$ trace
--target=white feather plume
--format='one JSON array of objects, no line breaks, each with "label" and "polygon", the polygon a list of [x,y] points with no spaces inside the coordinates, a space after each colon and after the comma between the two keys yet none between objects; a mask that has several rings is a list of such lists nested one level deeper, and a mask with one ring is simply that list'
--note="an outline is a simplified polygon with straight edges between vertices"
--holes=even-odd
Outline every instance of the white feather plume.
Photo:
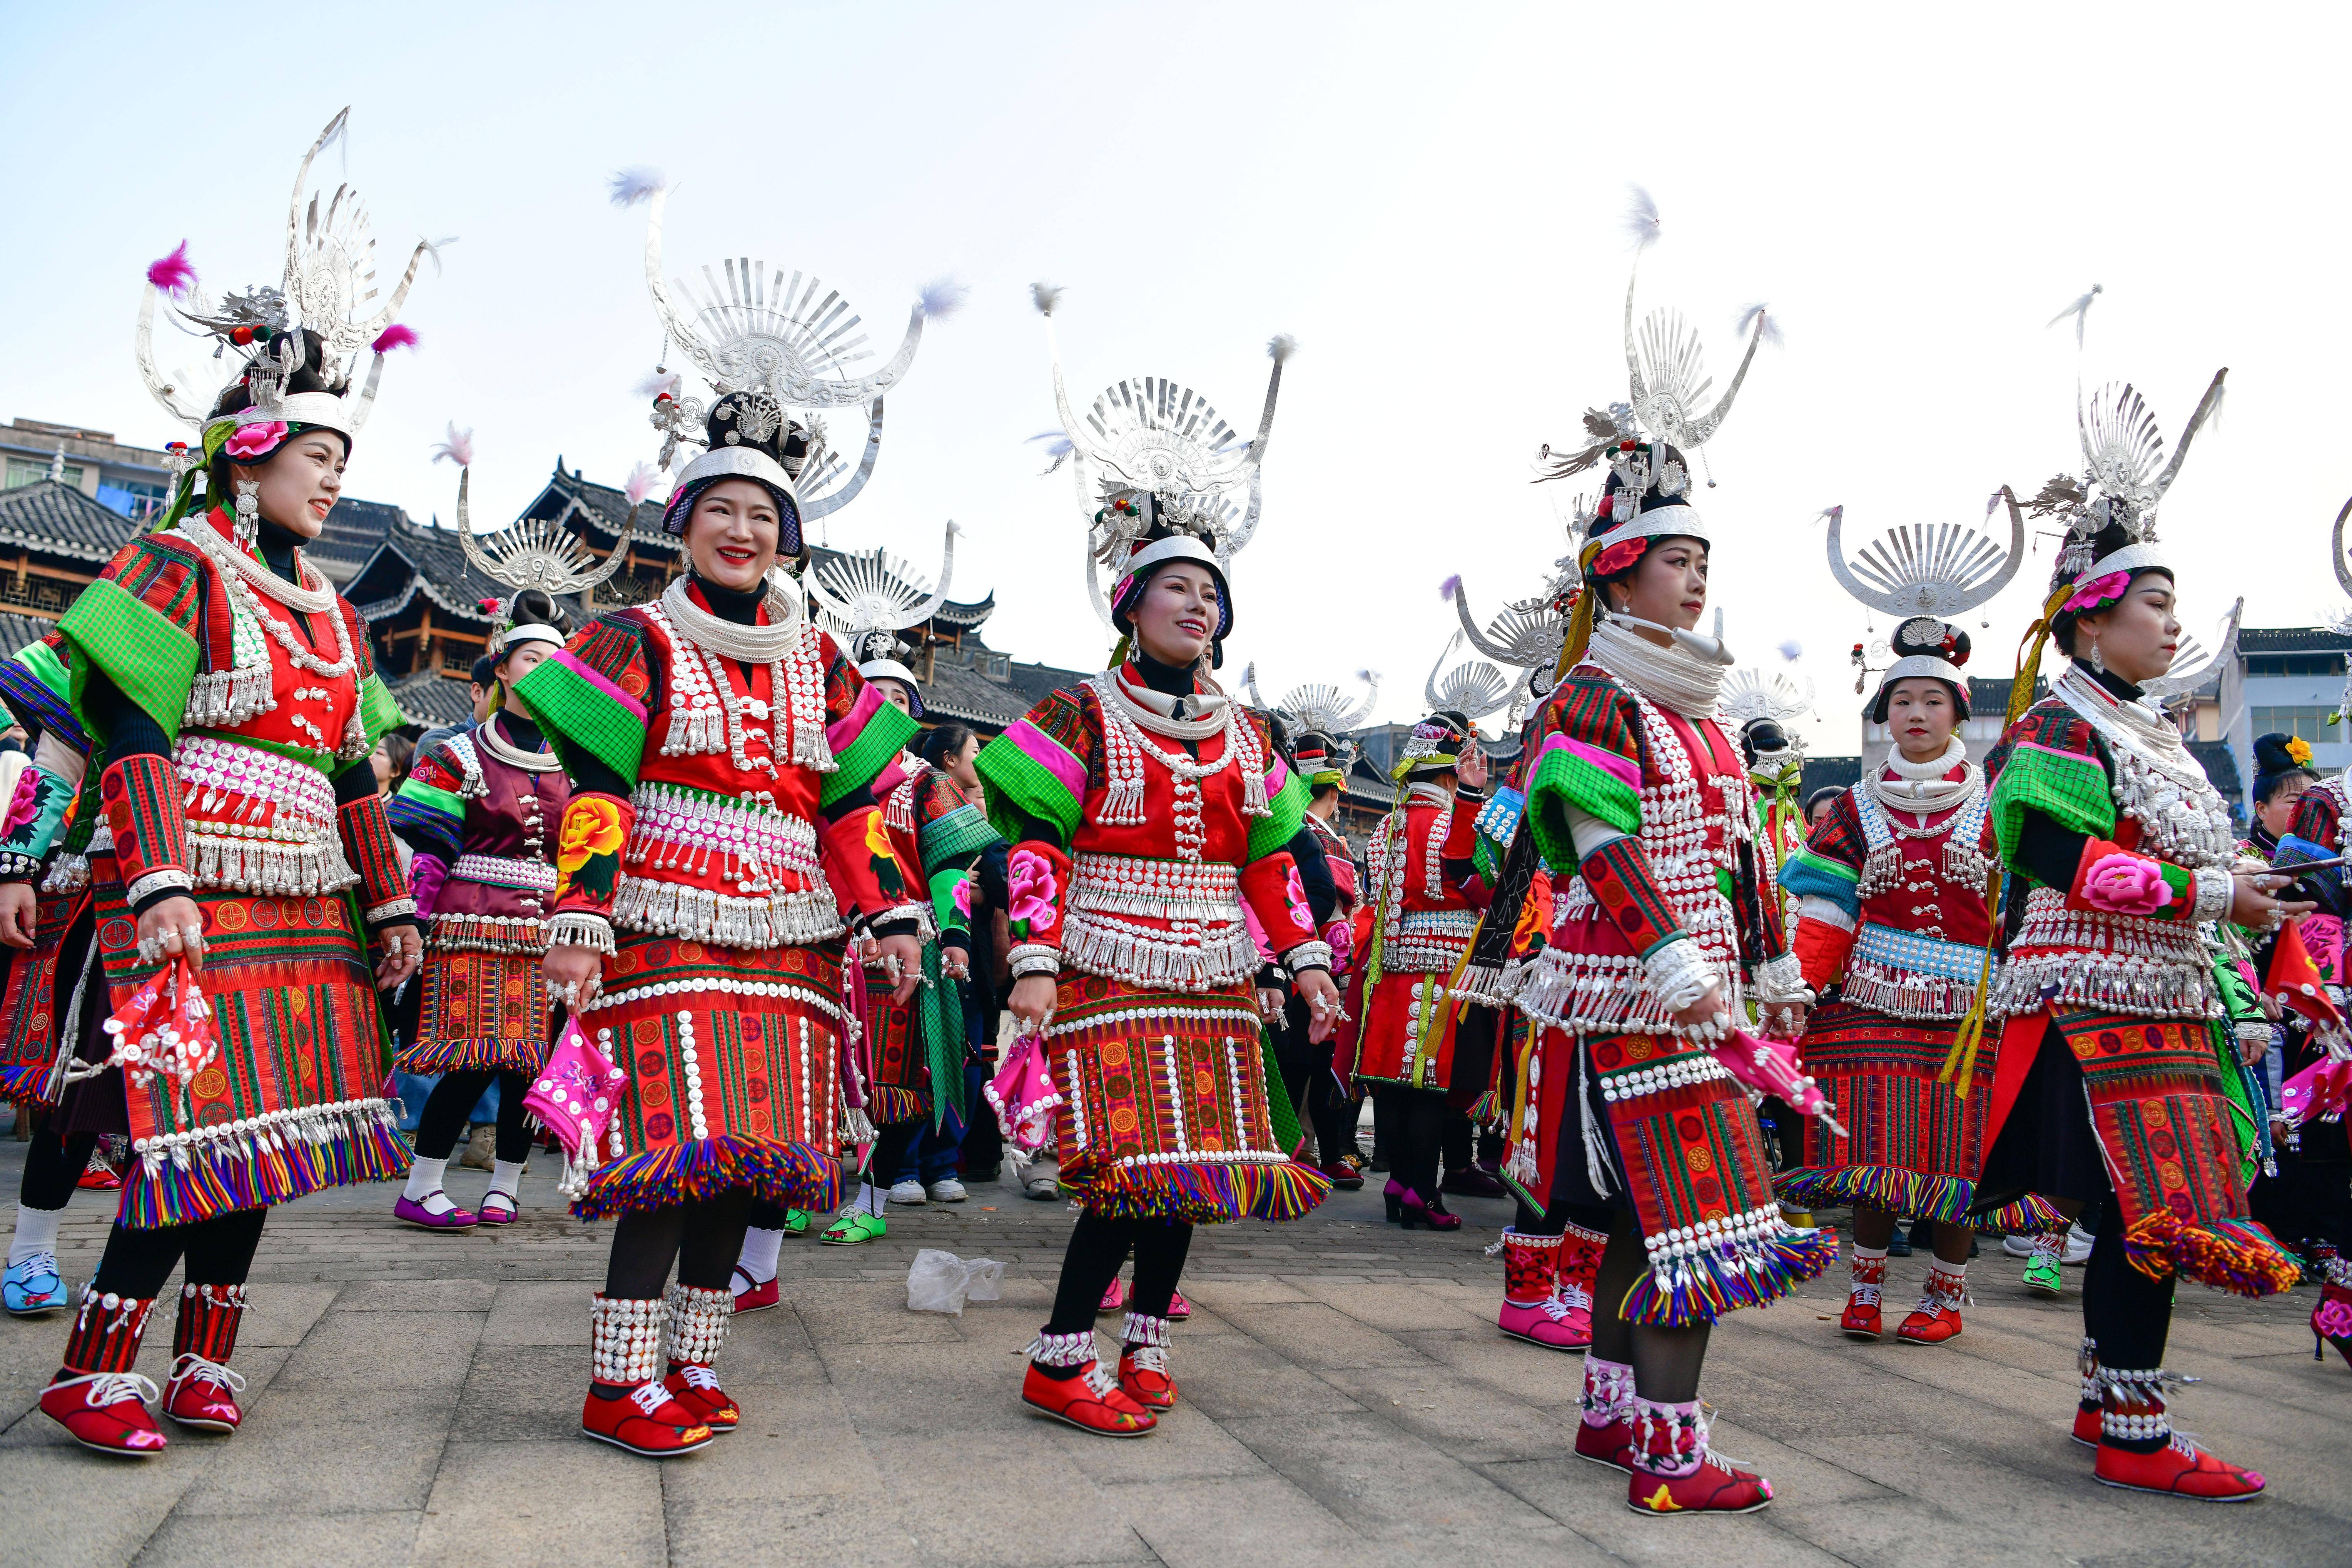
[{"label": "white feather plume", "polygon": [[634,206],[650,199],[653,195],[666,188],[666,180],[659,171],[646,166],[634,166],[615,172],[608,180],[608,191],[612,205],[620,207]]},{"label": "white feather plume", "polygon": [[1625,232],[1636,250],[1644,249],[1657,239],[1662,228],[1660,214],[1654,198],[1644,187],[1634,184],[1628,187],[1628,207],[1623,219]]},{"label": "white feather plume", "polygon": [[1277,334],[1268,341],[1267,351],[1270,358],[1277,363],[1284,363],[1297,352],[1297,340],[1289,334]]},{"label": "white feather plume", "polygon": [[1738,315],[1737,326],[1737,334],[1744,339],[1760,320],[1760,342],[1775,348],[1783,346],[1783,334],[1778,321],[1769,314],[1767,305],[1761,302],[1748,305]]},{"label": "white feather plume", "polygon": [[1066,432],[1057,429],[1041,433],[1029,438],[1024,444],[1045,444],[1045,449],[1051,460],[1047,468],[1041,474],[1049,474],[1056,471],[1070,456],[1075,446]]},{"label": "white feather plume", "polygon": [[676,397],[682,384],[679,373],[667,371],[657,368],[640,379],[634,390],[639,398],[651,402],[666,394]]},{"label": "white feather plume", "polygon": [[424,253],[433,263],[436,276],[441,275],[443,263],[441,254],[443,248],[457,242],[457,237],[451,236],[435,239],[426,239],[420,237],[420,246]]},{"label": "white feather plume", "polygon": [[970,291],[967,287],[950,278],[941,278],[925,285],[919,295],[919,306],[928,320],[941,320],[952,315],[967,302]]},{"label": "white feather plume", "polygon": [[474,457],[473,430],[469,427],[461,432],[451,420],[446,428],[446,439],[432,447],[432,457],[435,461],[447,460],[463,468],[469,468]]},{"label": "white feather plume", "polygon": [[2072,317],[2075,324],[2078,351],[2083,347],[2087,312],[2095,298],[2103,291],[2103,286],[2095,283],[2088,292],[2079,297],[2045,323],[2045,330]]},{"label": "white feather plume", "polygon": [[1064,290],[1060,286],[1054,285],[1042,281],[1033,282],[1030,288],[1034,306],[1039,312],[1050,316]]},{"label": "white feather plume", "polygon": [[634,467],[626,481],[625,492],[632,510],[646,500],[658,476],[658,470],[640,459]]},{"label": "white feather plume", "polygon": [[1792,663],[1801,658],[1803,650],[1801,644],[1794,639],[1788,639],[1778,645],[1777,650],[1785,660]]}]

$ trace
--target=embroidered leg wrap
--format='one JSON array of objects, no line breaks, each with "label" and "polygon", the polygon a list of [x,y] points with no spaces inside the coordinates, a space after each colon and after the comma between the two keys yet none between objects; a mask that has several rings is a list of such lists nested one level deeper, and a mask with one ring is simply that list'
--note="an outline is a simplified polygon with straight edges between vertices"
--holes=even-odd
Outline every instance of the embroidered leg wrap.
[{"label": "embroidered leg wrap", "polygon": [[1606,1233],[1583,1228],[1571,1222],[1565,1226],[1556,1268],[1556,1297],[1569,1308],[1591,1308],[1594,1300],[1593,1289],[1607,1243]]},{"label": "embroidered leg wrap", "polygon": [[660,1359],[663,1302],[656,1299],[610,1298],[600,1292],[593,1297],[592,1308],[593,1377],[599,1383],[634,1387],[656,1381],[661,1376]]},{"label": "embroidered leg wrap", "polygon": [[665,1299],[670,1363],[712,1366],[725,1340],[734,1304],[731,1291],[672,1284]]},{"label": "embroidered leg wrap", "polygon": [[2085,1411],[2100,1410],[2103,1406],[2103,1389],[2095,1339],[2086,1335],[2081,1342],[2078,1352],[2079,1392],[2078,1398],[2079,1408]]},{"label": "embroidered leg wrap", "polygon": [[1584,1384],[1580,1401],[1583,1425],[1601,1428],[1618,1420],[1630,1418],[1634,1402],[1633,1370],[1630,1364],[1612,1362],[1591,1353],[1585,1359]]},{"label": "embroidered leg wrap", "polygon": [[1148,1347],[1164,1351],[1170,1343],[1171,1320],[1130,1311],[1125,1316],[1124,1342],[1128,1347]]},{"label": "embroidered leg wrap", "polygon": [[110,1291],[102,1296],[87,1287],[69,1332],[61,1365],[76,1373],[128,1373],[135,1363],[153,1300],[123,1297]]},{"label": "embroidered leg wrap", "polygon": [[233,1355],[242,1318],[247,1304],[247,1287],[241,1285],[184,1285],[175,1322],[173,1348],[175,1367],[182,1356],[192,1353],[215,1365],[226,1365]]},{"label": "embroidered leg wrap", "polygon": [[1851,1262],[1851,1304],[1860,1306],[1879,1306],[1881,1302],[1885,1274],[1887,1254],[1884,1249],[1870,1253],[1858,1246],[1853,1248]]},{"label": "embroidered leg wrap", "polygon": [[1506,1268],[1506,1304],[1515,1307],[1533,1307],[1552,1297],[1559,1280],[1558,1264],[1562,1249],[1562,1236],[1528,1236],[1507,1229],[1503,1236]]},{"label": "embroidered leg wrap", "polygon": [[1966,1264],[1950,1265],[1938,1260],[1930,1265],[1919,1307],[1923,1310],[1932,1311],[1940,1309],[1957,1310],[1969,1300],[1966,1295],[1965,1278]]},{"label": "embroidered leg wrap", "polygon": [[2103,1441],[2141,1452],[2153,1452],[2168,1441],[2172,1435],[2166,1393],[2193,1380],[2158,1369],[2137,1370],[2101,1368],[2098,1375],[2104,1392],[2102,1430]]},{"label": "embroidered leg wrap", "polygon": [[1706,1436],[1698,1401],[1662,1403],[1635,1396],[1634,1405],[1635,1461],[1643,1474],[1677,1478],[1696,1472],[1706,1449]]}]

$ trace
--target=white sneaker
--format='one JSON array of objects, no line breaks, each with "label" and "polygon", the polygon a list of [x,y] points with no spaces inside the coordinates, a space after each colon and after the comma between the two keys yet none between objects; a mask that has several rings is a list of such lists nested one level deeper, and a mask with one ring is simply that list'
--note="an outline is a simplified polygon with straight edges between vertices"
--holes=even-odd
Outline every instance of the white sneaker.
[{"label": "white sneaker", "polygon": [[1033,1200],[1052,1201],[1059,1197],[1058,1162],[1052,1159],[1039,1159],[1029,1164],[1023,1177],[1024,1196]]},{"label": "white sneaker", "polygon": [[970,1194],[959,1179],[950,1177],[931,1184],[929,1189],[929,1197],[933,1202],[951,1204],[966,1202]]},{"label": "white sneaker", "polygon": [[2094,1237],[2076,1223],[2068,1229],[2062,1262],[2067,1265],[2081,1265],[2085,1263],[2093,1248]]},{"label": "white sneaker", "polygon": [[2003,1236],[2002,1250],[2010,1257],[2022,1260],[2032,1256],[2034,1241],[2033,1236],[2012,1233]]},{"label": "white sneaker", "polygon": [[888,1189],[887,1201],[892,1204],[920,1206],[928,1202],[926,1191],[919,1180],[910,1179],[894,1184]]}]

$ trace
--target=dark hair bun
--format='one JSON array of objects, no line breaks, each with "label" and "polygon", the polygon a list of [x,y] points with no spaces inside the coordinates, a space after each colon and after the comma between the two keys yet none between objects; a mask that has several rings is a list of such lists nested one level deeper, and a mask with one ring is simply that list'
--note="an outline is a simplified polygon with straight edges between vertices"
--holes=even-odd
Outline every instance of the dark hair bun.
[{"label": "dark hair bun", "polygon": [[2292,736],[2284,732],[2270,732],[2255,738],[2252,749],[2254,770],[2258,774],[2283,773],[2304,766],[2294,760],[2287,748]]},{"label": "dark hair bun", "polygon": [[515,595],[507,610],[512,625],[546,624],[568,637],[574,628],[572,615],[543,589],[524,589]]}]

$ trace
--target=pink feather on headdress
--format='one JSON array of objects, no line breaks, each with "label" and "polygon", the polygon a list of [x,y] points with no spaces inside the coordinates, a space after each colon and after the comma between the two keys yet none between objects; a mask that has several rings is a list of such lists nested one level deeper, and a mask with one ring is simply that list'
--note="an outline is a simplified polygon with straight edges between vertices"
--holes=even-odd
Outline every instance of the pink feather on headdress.
[{"label": "pink feather on headdress", "polygon": [[633,468],[627,479],[625,492],[630,506],[633,510],[645,500],[658,476],[658,470],[640,460]]},{"label": "pink feather on headdress", "polygon": [[415,348],[419,341],[418,335],[414,329],[399,323],[394,323],[386,327],[371,343],[373,353],[382,354],[399,348]]},{"label": "pink feather on headdress", "polygon": [[474,456],[472,428],[461,432],[452,421],[448,424],[446,440],[433,447],[432,455],[435,461],[447,460],[463,468],[469,468]]},{"label": "pink feather on headdress", "polygon": [[146,271],[147,280],[160,290],[175,299],[184,298],[196,281],[196,273],[187,256],[188,245],[184,239],[172,253],[151,263]]},{"label": "pink feather on headdress", "polygon": [[1460,574],[1456,574],[1448,576],[1441,584],[1440,588],[1441,597],[1444,602],[1452,603],[1461,588],[1462,579]]}]

